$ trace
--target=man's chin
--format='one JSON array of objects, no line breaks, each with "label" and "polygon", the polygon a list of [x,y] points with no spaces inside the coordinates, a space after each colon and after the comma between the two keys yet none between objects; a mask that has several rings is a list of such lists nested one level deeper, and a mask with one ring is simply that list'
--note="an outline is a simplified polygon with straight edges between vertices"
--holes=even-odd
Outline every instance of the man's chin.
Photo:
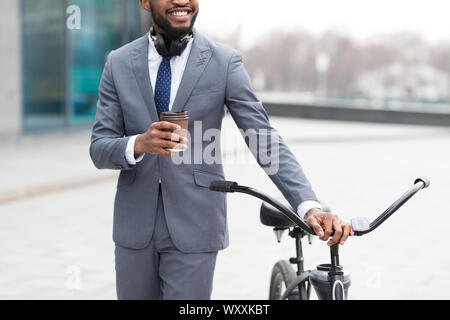
[{"label": "man's chin", "polygon": [[192,28],[188,27],[171,27],[170,30],[166,30],[167,33],[174,39],[179,39],[190,33],[192,30]]},{"label": "man's chin", "polygon": [[174,39],[179,39],[185,36],[191,32],[194,26],[197,17],[197,13],[195,13],[189,21],[178,22],[169,20],[171,19],[166,20],[166,24],[164,29],[165,29],[166,33]]}]

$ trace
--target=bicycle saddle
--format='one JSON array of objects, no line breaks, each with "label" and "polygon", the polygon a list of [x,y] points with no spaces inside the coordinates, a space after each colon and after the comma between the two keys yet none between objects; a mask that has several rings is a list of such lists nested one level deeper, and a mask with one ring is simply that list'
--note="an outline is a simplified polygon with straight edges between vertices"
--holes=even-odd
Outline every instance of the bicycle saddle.
[{"label": "bicycle saddle", "polygon": [[[264,201],[261,206],[260,213],[260,220],[262,224],[267,226],[287,229],[295,226],[295,224],[280,211]],[[286,205],[287,207],[292,208],[292,206],[283,198],[277,198],[278,201]]]},{"label": "bicycle saddle", "polygon": [[[263,225],[284,229],[290,228],[296,225],[280,211],[269,204],[265,202],[263,202],[260,209],[260,220]],[[288,207],[292,209],[292,206],[288,202],[288,201],[281,197],[280,197],[275,199]],[[331,212],[330,208],[326,204],[322,202],[321,203],[324,212]]]}]

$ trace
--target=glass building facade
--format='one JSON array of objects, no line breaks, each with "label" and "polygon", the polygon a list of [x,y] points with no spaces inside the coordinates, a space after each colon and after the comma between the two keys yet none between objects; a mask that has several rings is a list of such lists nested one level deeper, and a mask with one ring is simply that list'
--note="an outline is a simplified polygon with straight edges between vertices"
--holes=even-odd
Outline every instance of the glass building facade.
[{"label": "glass building facade", "polygon": [[[92,123],[95,116],[98,88],[106,57],[109,52],[139,37],[141,33],[140,5],[139,1],[129,0],[22,0],[21,4],[22,48],[23,131],[27,131],[78,126]],[[66,24],[73,14],[66,11],[72,4],[80,8],[79,17],[80,28],[69,28]]]}]

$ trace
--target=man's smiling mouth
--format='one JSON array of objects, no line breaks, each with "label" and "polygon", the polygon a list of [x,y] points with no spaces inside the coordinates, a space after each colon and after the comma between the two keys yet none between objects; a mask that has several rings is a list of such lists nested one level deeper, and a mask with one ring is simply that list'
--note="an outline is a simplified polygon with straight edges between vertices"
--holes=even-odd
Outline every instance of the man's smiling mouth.
[{"label": "man's smiling mouth", "polygon": [[176,8],[168,11],[168,14],[172,16],[179,17],[183,17],[187,16],[191,14],[193,10],[189,8]]}]

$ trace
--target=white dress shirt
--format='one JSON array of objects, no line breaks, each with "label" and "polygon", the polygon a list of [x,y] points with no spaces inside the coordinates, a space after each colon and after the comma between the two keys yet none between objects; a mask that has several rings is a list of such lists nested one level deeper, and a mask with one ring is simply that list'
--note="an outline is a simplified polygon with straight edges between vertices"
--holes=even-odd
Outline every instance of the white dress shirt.
[{"label": "white dress shirt", "polygon": [[[191,39],[186,48],[181,55],[172,57],[170,61],[172,77],[171,86],[171,93],[170,97],[169,110],[171,110],[180,85],[181,81],[192,47],[193,39]],[[158,70],[161,62],[162,62],[162,58],[157,51],[151,38],[150,33],[148,38],[149,42],[148,63],[149,72],[153,93],[156,83]],[[127,145],[125,156],[130,165],[135,165],[144,158],[145,154],[141,155],[136,160],[134,156],[135,142],[138,135],[135,135],[130,138]],[[298,207],[297,212],[299,216],[305,218],[305,214],[312,208],[317,208],[322,209],[320,203],[313,201],[303,201]]]}]

